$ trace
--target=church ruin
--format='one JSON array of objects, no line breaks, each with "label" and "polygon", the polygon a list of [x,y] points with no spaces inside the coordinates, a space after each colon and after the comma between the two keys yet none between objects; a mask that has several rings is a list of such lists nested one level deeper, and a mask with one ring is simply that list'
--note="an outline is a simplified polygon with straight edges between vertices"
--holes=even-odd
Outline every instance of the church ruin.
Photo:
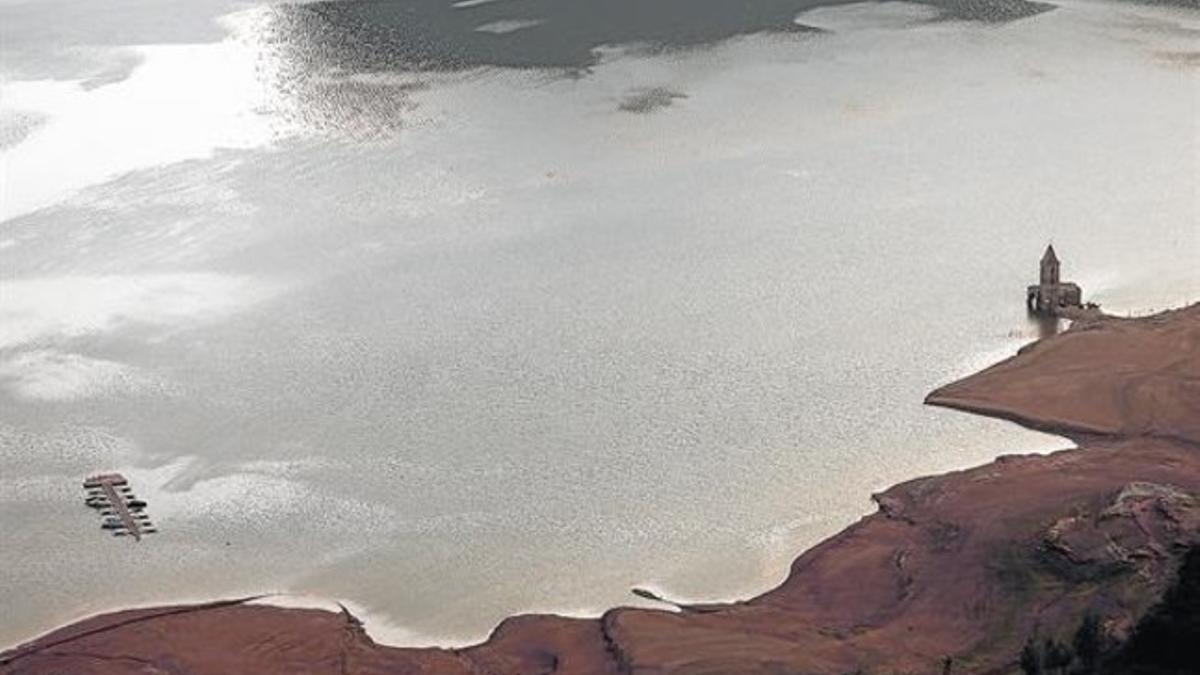
[{"label": "church ruin", "polygon": [[1029,311],[1048,316],[1057,316],[1069,310],[1082,307],[1081,289],[1077,284],[1060,280],[1060,262],[1052,245],[1048,246],[1040,262],[1040,275],[1039,284],[1028,286],[1027,291],[1027,306]]}]

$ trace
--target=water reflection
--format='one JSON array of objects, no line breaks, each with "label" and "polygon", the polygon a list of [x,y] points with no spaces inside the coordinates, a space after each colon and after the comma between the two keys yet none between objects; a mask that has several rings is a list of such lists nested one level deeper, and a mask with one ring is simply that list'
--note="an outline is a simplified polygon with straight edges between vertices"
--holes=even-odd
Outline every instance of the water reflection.
[{"label": "water reflection", "polygon": [[[1002,424],[919,406],[928,389],[1005,357],[1028,339],[1020,295],[1041,244],[1053,236],[1080,266],[1078,280],[1108,307],[1144,307],[1140,270],[1167,284],[1151,305],[1195,287],[1196,207],[1190,188],[1196,154],[1194,78],[1152,53],[1195,49],[1186,36],[1132,33],[1114,18],[1133,10],[1083,2],[1001,31],[961,25],[902,31],[910,13],[871,5],[804,15],[831,30],[800,63],[780,40],[735,40],[710,53],[605,62],[574,83],[552,77],[551,87],[520,87],[509,72],[441,74],[412,67],[367,71],[319,50],[324,38],[291,31],[294,7],[235,16],[240,41],[151,51],[129,81],[68,98],[17,150],[37,159],[47,186],[124,172],[62,204],[2,224],[0,264],[17,318],[0,325],[28,336],[10,352],[0,404],[0,472],[19,490],[7,517],[43,526],[13,529],[0,557],[9,584],[0,585],[0,643],[14,643],[89,609],[286,589],[354,600],[426,635],[481,638],[500,618],[517,611],[597,608],[630,601],[630,586],[659,587],[675,598],[745,597],[777,581],[798,550],[863,514],[869,492],[899,480],[986,461],[996,454],[1060,446]],[[154,504],[165,537],[136,552],[90,536],[64,537],[84,525],[73,478],[103,466],[126,472]],[[281,109],[329,138],[268,144],[266,118],[246,111]],[[436,122],[396,143],[343,142],[409,124],[416,114]],[[513,39],[555,24],[514,18],[478,24]],[[30,164],[13,167],[14,194],[30,195]],[[115,571],[101,587],[81,559]],[[120,575],[148,567],[161,572],[145,580]],[[841,293],[870,303],[845,309]]]},{"label": "water reflection", "polygon": [[[289,5],[274,7],[264,7],[240,13],[230,18],[235,36],[258,51],[258,75],[264,85],[274,93],[274,112],[287,128],[350,140],[363,140],[392,135],[404,127],[411,111],[415,108],[411,95],[428,85],[414,73],[389,72],[368,68],[343,68],[335,65],[341,60],[330,55],[326,37],[321,37],[322,29],[297,18],[304,13]],[[352,30],[348,27],[329,28],[336,33]]]},{"label": "water reflection", "polygon": [[[277,5],[269,9],[269,19],[254,26],[255,39],[278,67],[273,84],[290,103],[284,112],[308,129],[362,139],[391,134],[403,128],[413,109],[412,92],[426,86],[418,74],[455,72],[485,67],[553,69],[567,75],[583,76],[600,60],[604,47],[619,46],[649,52],[705,46],[738,36],[757,33],[808,34],[825,30],[805,24],[796,16],[815,7],[848,4],[842,0],[764,0],[750,4],[718,0],[661,0],[650,3],[634,0],[482,0],[402,1],[354,0]],[[1026,0],[919,0],[939,11],[933,17],[994,22],[1010,21],[1043,12],[1052,6]],[[649,112],[669,105],[680,94],[666,91],[636,92],[620,109],[632,112]]]},{"label": "water reflection", "polygon": [[1063,322],[1060,318],[1051,316],[1046,316],[1030,312],[1028,316],[1029,323],[1036,328],[1036,334],[1038,339],[1042,339],[1056,335],[1062,330]]}]

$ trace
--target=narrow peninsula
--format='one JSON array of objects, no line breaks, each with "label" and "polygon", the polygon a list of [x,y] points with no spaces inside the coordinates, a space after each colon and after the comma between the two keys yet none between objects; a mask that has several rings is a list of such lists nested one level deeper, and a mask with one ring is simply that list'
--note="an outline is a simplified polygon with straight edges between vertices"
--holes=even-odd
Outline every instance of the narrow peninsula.
[{"label": "narrow peninsula", "polygon": [[1083,620],[1109,644],[1120,644],[1168,589],[1187,552],[1200,542],[1200,304],[1146,318],[1093,317],[1075,322],[1066,332],[1034,343],[1002,363],[932,392],[927,403],[1002,418],[1067,437],[1078,446],[1047,455],[1004,456],[985,466],[902,483],[874,496],[879,510],[798,557],[781,586],[743,602],[680,607],[680,612],[618,607],[593,620],[537,615],[512,617],[499,625],[485,643],[462,649],[405,649],[376,644],[351,613],[269,607],[241,600],[111,613],[81,621],[0,654],[2,675],[178,673],[216,675],[436,673],[440,674],[767,673],[1015,673],[1027,644],[1068,644]]}]

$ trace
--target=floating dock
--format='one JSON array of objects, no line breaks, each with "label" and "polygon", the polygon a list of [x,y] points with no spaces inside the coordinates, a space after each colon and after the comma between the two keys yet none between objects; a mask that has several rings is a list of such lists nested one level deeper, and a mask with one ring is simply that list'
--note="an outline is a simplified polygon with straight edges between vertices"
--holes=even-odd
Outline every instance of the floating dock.
[{"label": "floating dock", "polygon": [[101,527],[112,532],[114,536],[130,536],[139,541],[143,535],[153,533],[157,531],[145,513],[146,503],[136,498],[126,479],[119,473],[109,473],[89,477],[82,483],[86,492],[85,505],[98,511],[103,518]]}]

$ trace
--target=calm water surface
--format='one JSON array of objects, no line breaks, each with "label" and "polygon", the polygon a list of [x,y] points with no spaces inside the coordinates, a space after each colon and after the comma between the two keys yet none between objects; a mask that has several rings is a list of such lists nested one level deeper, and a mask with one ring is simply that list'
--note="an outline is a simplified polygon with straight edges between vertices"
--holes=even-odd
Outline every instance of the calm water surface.
[{"label": "calm water surface", "polygon": [[[0,0],[0,645],[14,643],[82,614],[127,605],[266,591],[345,600],[368,615],[378,637],[412,643],[476,640],[504,615],[530,610],[586,613],[633,601],[632,585],[693,599],[746,597],[779,582],[796,553],[871,510],[868,494],[907,477],[975,465],[1003,452],[1052,450],[1067,441],[919,404],[927,390],[1009,354],[1038,333],[1024,315],[1023,292],[1049,239],[1064,258],[1064,273],[1112,311],[1140,313],[1200,298],[1200,11],[1167,4],[1006,1],[834,4],[806,0],[702,1],[187,3]],[[105,536],[81,501],[80,478],[103,468],[129,475],[162,531],[139,544]]]}]

